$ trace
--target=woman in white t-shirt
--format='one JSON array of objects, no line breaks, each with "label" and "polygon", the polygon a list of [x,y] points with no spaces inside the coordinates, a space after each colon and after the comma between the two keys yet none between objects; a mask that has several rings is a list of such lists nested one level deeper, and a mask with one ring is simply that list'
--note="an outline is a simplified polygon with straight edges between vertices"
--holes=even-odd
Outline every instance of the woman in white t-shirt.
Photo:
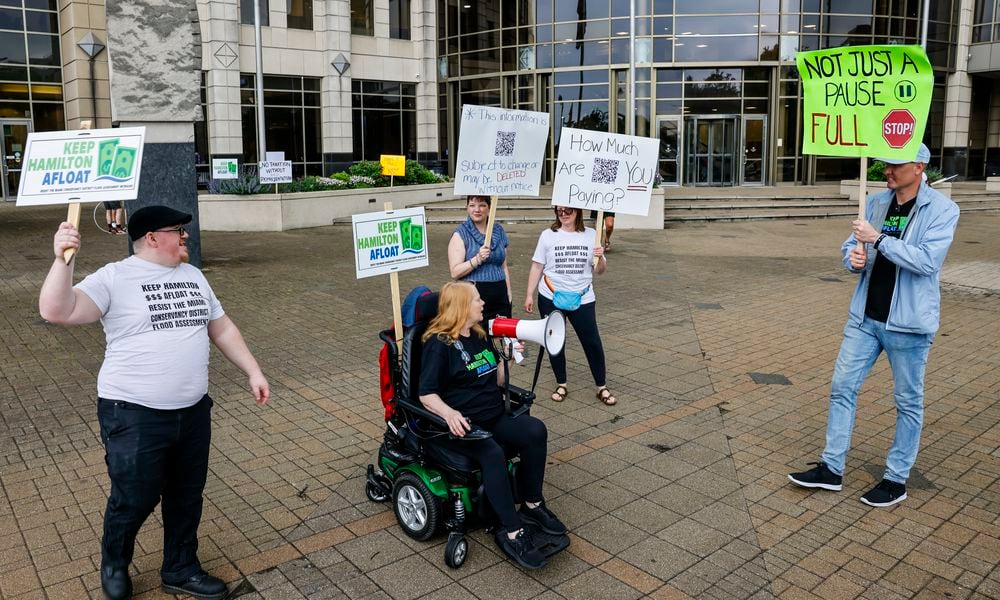
[{"label": "woman in white t-shirt", "polygon": [[[540,235],[532,260],[524,308],[530,314],[534,309],[534,293],[538,289],[538,308],[543,317],[557,309],[561,310],[570,322],[582,345],[596,386],[596,397],[610,407],[618,402],[606,385],[606,368],[604,351],[596,320],[596,297],[593,290],[593,274],[602,274],[607,270],[603,246],[595,246],[595,230],[584,226],[582,211],[571,207],[554,207],[556,221]],[[558,403],[568,396],[565,356],[564,352],[549,358],[558,385],[550,398]],[[579,297],[578,306],[574,307],[575,295]]]}]

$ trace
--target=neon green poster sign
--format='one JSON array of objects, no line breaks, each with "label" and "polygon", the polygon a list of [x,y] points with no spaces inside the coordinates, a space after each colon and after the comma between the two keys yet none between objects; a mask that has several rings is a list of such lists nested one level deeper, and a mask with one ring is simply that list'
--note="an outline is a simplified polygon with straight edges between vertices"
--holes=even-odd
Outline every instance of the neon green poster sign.
[{"label": "neon green poster sign", "polygon": [[933,89],[933,70],[921,46],[856,46],[797,53],[796,60],[804,97],[803,124],[803,152],[807,154],[913,159],[922,141]]}]

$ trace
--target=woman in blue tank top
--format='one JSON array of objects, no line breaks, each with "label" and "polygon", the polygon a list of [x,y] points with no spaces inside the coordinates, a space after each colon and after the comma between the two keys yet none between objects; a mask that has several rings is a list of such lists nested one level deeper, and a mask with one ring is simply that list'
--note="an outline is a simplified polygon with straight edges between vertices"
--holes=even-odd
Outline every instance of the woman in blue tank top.
[{"label": "woman in blue tank top", "polygon": [[485,235],[488,222],[491,199],[487,196],[468,196],[467,201],[468,219],[456,228],[448,246],[450,274],[456,280],[465,280],[474,284],[485,303],[483,314],[484,322],[499,316],[511,317],[511,293],[507,254],[509,242],[506,232],[499,224],[494,223],[490,247],[485,246]]}]

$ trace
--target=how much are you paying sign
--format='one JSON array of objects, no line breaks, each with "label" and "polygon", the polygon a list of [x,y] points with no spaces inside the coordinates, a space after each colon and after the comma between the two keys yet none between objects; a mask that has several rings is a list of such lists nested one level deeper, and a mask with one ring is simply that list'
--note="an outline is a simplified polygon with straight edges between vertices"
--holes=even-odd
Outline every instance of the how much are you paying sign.
[{"label": "how much are you paying sign", "polygon": [[925,53],[920,46],[854,46],[796,54],[799,75],[803,83],[803,153],[822,155],[913,159],[922,140],[933,89],[933,72]]}]

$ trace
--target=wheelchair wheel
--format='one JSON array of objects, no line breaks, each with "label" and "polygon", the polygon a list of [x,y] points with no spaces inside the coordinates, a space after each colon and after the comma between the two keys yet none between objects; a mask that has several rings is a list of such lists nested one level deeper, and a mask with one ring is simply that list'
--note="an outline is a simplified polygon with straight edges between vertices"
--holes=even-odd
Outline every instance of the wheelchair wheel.
[{"label": "wheelchair wheel", "polygon": [[384,502],[389,499],[389,495],[385,493],[375,485],[367,482],[365,490],[367,498],[374,502]]},{"label": "wheelchair wheel", "polygon": [[393,492],[393,503],[396,516],[405,533],[410,537],[419,541],[424,541],[432,537],[438,528],[441,512],[440,501],[427,487],[420,478],[409,472],[404,472],[396,479]]},{"label": "wheelchair wheel", "polygon": [[468,555],[468,543],[464,535],[458,532],[452,532],[449,536],[445,549],[444,556],[445,563],[449,568],[457,569],[463,565]]}]

